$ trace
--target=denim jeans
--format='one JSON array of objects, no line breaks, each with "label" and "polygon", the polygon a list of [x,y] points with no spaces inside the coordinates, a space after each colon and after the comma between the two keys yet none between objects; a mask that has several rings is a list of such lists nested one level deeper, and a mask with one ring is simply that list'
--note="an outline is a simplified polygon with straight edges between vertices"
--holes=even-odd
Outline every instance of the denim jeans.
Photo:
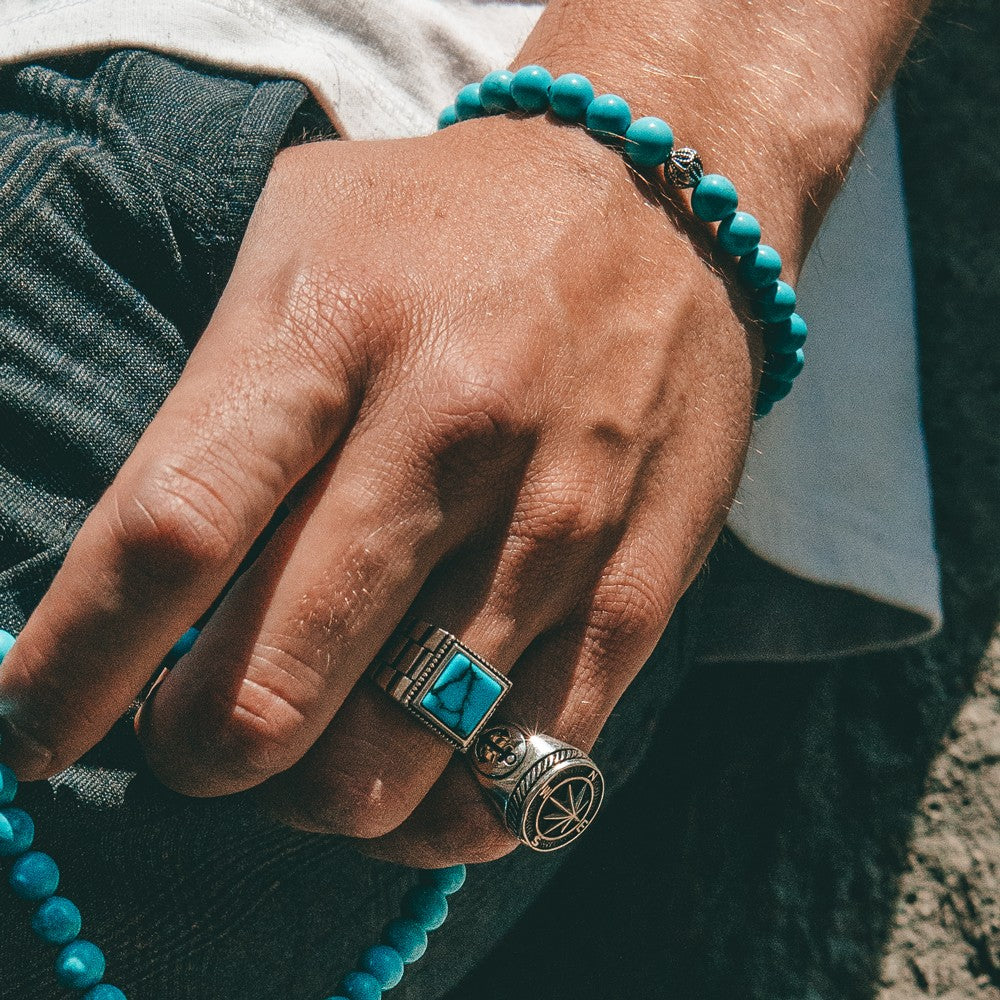
[{"label": "denim jeans", "polygon": [[[302,137],[334,137],[334,131],[300,83],[233,74],[143,51],[125,50],[5,67],[0,77],[0,626],[17,632],[52,578],[76,531],[173,385],[225,285],[251,211],[279,148]],[[322,1000],[396,910],[413,873],[362,858],[341,838],[292,832],[260,815],[247,796],[192,801],[165,790],[146,770],[126,716],[96,748],[61,776],[24,787],[20,801],[36,817],[38,848],[50,852],[64,869],[60,890],[81,906],[85,936],[106,950],[109,979],[138,1000]],[[392,996],[402,1000],[439,998],[481,958],[531,902],[561,861],[520,850],[500,862],[475,869],[453,903],[453,915]],[[644,754],[658,714],[688,661],[686,607],[683,603],[659,649],[623,700],[595,751],[614,790]],[[0,889],[0,995],[7,999],[70,996],[56,986],[51,968],[54,951],[31,937],[29,907]]]}]

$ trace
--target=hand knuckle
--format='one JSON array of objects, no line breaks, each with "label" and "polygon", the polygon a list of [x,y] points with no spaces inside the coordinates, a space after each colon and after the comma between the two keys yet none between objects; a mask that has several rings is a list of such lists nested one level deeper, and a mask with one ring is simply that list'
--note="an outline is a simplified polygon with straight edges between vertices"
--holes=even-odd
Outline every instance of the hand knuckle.
[{"label": "hand knuckle", "polygon": [[113,514],[107,521],[113,544],[131,574],[145,580],[157,580],[168,583],[188,578],[191,574],[228,564],[243,540],[244,526],[232,503],[205,479],[187,471],[180,465],[164,467],[134,493],[110,495],[109,502]]},{"label": "hand knuckle", "polygon": [[292,740],[305,719],[298,708],[255,684],[251,685],[244,681],[224,718],[212,728],[206,741],[213,749],[220,768],[256,782],[286,770],[294,764],[297,758]]},{"label": "hand knuckle", "polygon": [[665,628],[669,615],[670,600],[665,587],[660,587],[643,572],[622,570],[609,579],[599,588],[591,605],[588,626],[588,641],[604,650],[612,657],[619,656],[622,649],[643,648],[655,643]]},{"label": "hand knuckle", "polygon": [[369,358],[380,355],[380,347],[388,348],[387,333],[396,325],[391,321],[398,309],[391,305],[393,300],[379,282],[361,280],[349,275],[341,261],[312,258],[294,261],[280,276],[273,286],[269,305],[270,325],[279,341],[279,357],[286,357],[300,374],[303,370],[321,375],[321,385],[338,392],[336,402],[340,404],[345,393],[353,399],[360,398]]},{"label": "hand knuckle", "polygon": [[532,426],[526,405],[527,389],[512,372],[496,368],[482,361],[450,358],[431,375],[426,383],[429,388],[426,404],[432,425],[435,450],[439,453],[460,449],[464,452],[477,451],[488,457],[532,435]]},{"label": "hand knuckle", "polygon": [[375,775],[338,769],[323,776],[322,793],[297,803],[288,812],[292,823],[312,831],[338,835],[361,840],[375,839],[391,832],[405,820],[410,810],[403,800],[387,791],[386,784]]},{"label": "hand knuckle", "polygon": [[512,529],[514,534],[525,539],[531,547],[538,549],[596,543],[618,530],[619,519],[613,505],[595,489],[566,482],[557,487],[549,487],[522,505]]},{"label": "hand knuckle", "polygon": [[322,706],[331,667],[331,657],[328,650],[315,646],[309,647],[303,652],[291,651],[292,642],[283,636],[258,639],[250,656],[240,695],[245,707],[277,712],[283,717],[288,717],[290,727]]},{"label": "hand knuckle", "polygon": [[[418,508],[398,520],[391,530],[360,533],[328,551],[326,571],[298,596],[293,619],[284,625],[282,637],[274,639],[289,660],[301,665],[295,668],[298,675],[311,672],[325,678],[330,676],[339,657],[356,655],[357,648],[371,642],[370,606],[373,602],[384,601],[413,578],[419,566],[418,543],[440,527],[440,519],[434,511],[426,512]],[[342,485],[338,493],[343,510],[373,511],[389,505],[380,488],[360,480],[353,484]]]},{"label": "hand knuckle", "polygon": [[517,845],[517,841],[494,821],[481,819],[453,821],[435,832],[434,847],[439,854],[439,860],[441,864],[458,863],[471,864],[484,863],[496,860],[511,852]]},{"label": "hand knuckle", "polygon": [[218,763],[218,767],[231,775],[255,783],[291,768],[302,754],[301,733],[322,690],[322,680],[310,665],[300,663],[290,656],[268,647],[266,659],[255,649],[245,675],[234,692],[221,688],[211,694],[198,728],[200,741]]}]

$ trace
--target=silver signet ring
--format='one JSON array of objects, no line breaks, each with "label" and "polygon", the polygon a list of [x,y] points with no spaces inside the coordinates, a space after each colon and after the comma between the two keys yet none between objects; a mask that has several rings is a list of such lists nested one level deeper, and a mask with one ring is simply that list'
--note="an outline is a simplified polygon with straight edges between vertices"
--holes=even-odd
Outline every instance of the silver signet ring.
[{"label": "silver signet ring", "polygon": [[530,732],[517,724],[494,721],[477,735],[466,757],[470,767],[498,811],[509,832],[531,849],[541,852],[554,851],[569,845],[587,829],[600,809],[604,795],[604,781],[600,769],[585,752],[548,735]]}]

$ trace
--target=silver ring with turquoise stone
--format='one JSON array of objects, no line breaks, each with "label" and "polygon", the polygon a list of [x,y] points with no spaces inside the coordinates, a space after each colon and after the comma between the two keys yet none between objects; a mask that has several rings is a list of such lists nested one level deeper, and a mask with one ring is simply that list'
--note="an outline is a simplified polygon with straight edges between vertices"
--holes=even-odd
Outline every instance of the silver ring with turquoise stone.
[{"label": "silver ring with turquoise stone", "polygon": [[451,632],[427,622],[410,619],[395,631],[373,662],[369,675],[389,696],[451,746],[462,751],[467,750],[511,687],[509,679],[463,643]]}]

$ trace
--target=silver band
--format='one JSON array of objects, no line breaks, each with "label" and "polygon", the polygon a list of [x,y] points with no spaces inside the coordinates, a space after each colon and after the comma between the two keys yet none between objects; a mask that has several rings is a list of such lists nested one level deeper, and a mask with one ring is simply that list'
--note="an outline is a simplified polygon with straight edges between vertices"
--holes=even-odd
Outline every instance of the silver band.
[{"label": "silver band", "polygon": [[600,809],[604,794],[603,776],[594,761],[581,750],[544,734],[532,733],[520,726],[507,722],[495,722],[479,733],[466,757],[470,767],[500,814],[508,830],[524,844],[536,851],[549,852],[567,846],[585,831]]},{"label": "silver band", "polygon": [[499,702],[509,691],[512,682],[445,629],[423,621],[407,621],[397,629],[374,660],[369,672],[372,679],[393,699],[453,747],[466,751],[486,723]]}]

